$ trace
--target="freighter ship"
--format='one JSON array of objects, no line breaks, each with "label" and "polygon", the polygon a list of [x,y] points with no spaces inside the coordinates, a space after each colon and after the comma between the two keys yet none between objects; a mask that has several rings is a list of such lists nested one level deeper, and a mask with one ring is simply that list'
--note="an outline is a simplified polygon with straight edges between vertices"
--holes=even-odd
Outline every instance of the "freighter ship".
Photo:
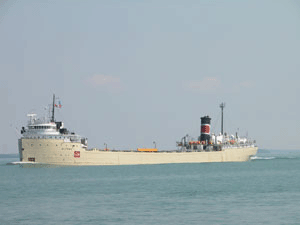
[{"label": "freighter ship", "polygon": [[222,122],[220,135],[211,134],[211,125],[210,127],[211,118],[208,116],[201,117],[201,132],[196,141],[187,135],[183,137],[180,141],[176,143],[178,149],[171,151],[165,151],[154,148],[138,148],[134,150],[117,150],[99,149],[88,149],[87,139],[69,131],[64,126],[63,122],[56,121],[54,115],[56,106],[61,106],[55,104],[55,95],[53,95],[52,112],[51,118],[38,119],[36,114],[28,114],[29,120],[27,128],[22,127],[21,132],[22,136],[18,141],[19,148],[20,164],[68,165],[127,165],[150,164],[187,163],[222,162],[239,162],[248,161],[251,156],[255,155],[258,149],[255,143],[247,138],[241,138],[237,135],[228,135],[223,132],[223,110],[224,106],[223,102],[220,106],[222,110]]}]

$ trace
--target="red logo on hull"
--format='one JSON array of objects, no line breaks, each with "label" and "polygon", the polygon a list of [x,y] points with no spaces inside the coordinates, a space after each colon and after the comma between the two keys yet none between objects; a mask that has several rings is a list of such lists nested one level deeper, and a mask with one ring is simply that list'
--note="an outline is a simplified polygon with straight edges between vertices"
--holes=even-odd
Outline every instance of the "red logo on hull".
[{"label": "red logo on hull", "polygon": [[76,158],[80,158],[80,151],[74,151],[74,157]]}]

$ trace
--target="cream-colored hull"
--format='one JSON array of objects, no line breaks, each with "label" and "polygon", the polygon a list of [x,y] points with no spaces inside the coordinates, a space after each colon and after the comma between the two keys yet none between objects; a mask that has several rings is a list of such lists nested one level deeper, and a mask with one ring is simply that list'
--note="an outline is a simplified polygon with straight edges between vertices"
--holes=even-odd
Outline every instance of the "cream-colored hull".
[{"label": "cream-colored hull", "polygon": [[[201,152],[152,152],[120,151],[87,150],[81,147],[80,143],[63,142],[63,140],[49,139],[19,139],[20,162],[28,162],[34,158],[35,162],[36,163],[58,165],[126,165],[149,164],[185,163],[225,162],[237,162],[248,161],[251,156],[255,155],[257,151],[257,147],[250,147],[242,148],[234,147],[222,150],[223,151]],[[74,157],[74,152],[77,152],[76,157]],[[80,152],[80,157],[78,157],[78,152]]]}]

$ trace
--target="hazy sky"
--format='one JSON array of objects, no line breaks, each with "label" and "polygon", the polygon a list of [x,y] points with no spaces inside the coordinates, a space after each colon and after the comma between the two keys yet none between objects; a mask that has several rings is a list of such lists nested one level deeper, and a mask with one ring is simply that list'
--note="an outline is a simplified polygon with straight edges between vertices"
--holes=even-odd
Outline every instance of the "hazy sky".
[{"label": "hazy sky", "polygon": [[224,127],[227,132],[233,133],[239,130],[240,135],[248,135],[256,140],[260,149],[300,149],[300,2],[284,0],[232,1],[201,0],[187,1],[166,0],[162,1],[114,0],[101,1],[51,0],[1,0],[0,5],[0,94],[1,108],[0,153],[17,153],[17,135],[15,129],[19,130],[28,123],[26,114],[31,112],[44,113],[44,107],[51,102],[53,93],[60,97],[63,107],[56,114],[57,120],[63,120],[68,128],[88,138],[90,147],[103,148],[106,142],[109,148],[135,149],[139,147],[153,147],[154,140],[159,149],[174,149],[177,141],[187,134],[195,137],[199,136],[200,116],[211,115],[213,132],[220,133],[220,102],[226,102]]}]

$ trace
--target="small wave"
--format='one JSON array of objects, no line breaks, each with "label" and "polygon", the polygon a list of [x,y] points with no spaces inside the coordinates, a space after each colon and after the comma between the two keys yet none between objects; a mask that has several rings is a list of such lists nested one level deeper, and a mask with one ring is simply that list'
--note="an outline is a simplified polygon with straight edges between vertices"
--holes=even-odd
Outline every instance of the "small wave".
[{"label": "small wave", "polygon": [[269,160],[277,158],[275,157],[265,157],[253,156],[249,159],[254,160]]},{"label": "small wave", "polygon": [[292,156],[288,157],[284,157],[287,159],[297,159],[299,157],[295,157]]},{"label": "small wave", "polygon": [[33,162],[23,162],[17,161],[15,162],[10,162],[5,164],[8,165],[19,165],[32,164],[36,164]]},{"label": "small wave", "polygon": [[250,160],[274,160],[272,159],[281,160],[290,160],[299,159],[299,157],[291,156],[284,156],[279,155],[275,156],[254,156],[250,157]]}]

